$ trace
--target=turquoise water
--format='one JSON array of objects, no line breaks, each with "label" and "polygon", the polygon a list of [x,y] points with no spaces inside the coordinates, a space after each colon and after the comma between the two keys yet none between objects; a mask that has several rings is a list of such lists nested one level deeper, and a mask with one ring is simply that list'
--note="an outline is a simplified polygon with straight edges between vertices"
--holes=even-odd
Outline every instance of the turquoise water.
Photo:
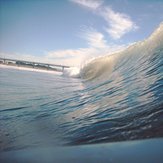
[{"label": "turquoise water", "polygon": [[155,138],[163,137],[163,49],[162,32],[161,28],[145,41],[134,44],[122,52],[114,55],[96,59],[84,66],[77,78],[61,75],[12,69],[10,68],[0,68],[0,151],[23,149],[46,146],[71,145],[91,144],[131,140]]}]

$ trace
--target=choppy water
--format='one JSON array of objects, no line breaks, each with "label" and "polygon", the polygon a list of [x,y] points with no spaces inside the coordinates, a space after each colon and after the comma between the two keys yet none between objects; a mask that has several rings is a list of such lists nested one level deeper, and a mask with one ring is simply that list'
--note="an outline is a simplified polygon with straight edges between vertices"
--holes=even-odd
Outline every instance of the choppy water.
[{"label": "choppy water", "polygon": [[0,151],[26,148],[38,146],[53,145],[73,145],[119,141],[163,137],[163,25],[161,25],[154,34],[144,41],[134,44],[125,50],[114,55],[96,59],[84,66],[80,74],[80,78],[67,77],[63,75],[56,75],[37,72],[23,71],[12,69],[0,69]]}]

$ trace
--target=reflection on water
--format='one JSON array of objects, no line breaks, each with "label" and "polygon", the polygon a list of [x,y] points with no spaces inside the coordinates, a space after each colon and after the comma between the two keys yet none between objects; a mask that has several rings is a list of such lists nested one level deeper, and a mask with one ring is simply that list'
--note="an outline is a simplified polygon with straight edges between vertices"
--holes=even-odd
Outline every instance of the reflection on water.
[{"label": "reflection on water", "polygon": [[103,76],[95,78],[91,80],[78,79],[62,76],[36,72],[20,71],[12,69],[1,69],[0,72],[0,132],[0,146],[1,150],[9,150],[33,147],[37,146],[56,145],[86,144],[118,141],[150,138],[163,136],[163,82],[162,78],[163,74],[163,50],[160,50],[147,56],[137,55],[136,56],[122,59],[115,64],[111,73],[103,73]]}]

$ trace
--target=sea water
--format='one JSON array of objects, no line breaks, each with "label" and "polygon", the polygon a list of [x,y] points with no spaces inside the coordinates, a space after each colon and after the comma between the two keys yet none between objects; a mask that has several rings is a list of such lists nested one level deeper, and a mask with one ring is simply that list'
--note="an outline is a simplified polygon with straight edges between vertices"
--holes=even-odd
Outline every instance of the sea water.
[{"label": "sea water", "polygon": [[95,59],[82,67],[79,74],[72,77],[64,74],[70,74],[68,73],[60,74],[20,70],[8,68],[0,68],[0,151],[4,151],[33,148],[34,147],[75,145],[125,141],[163,137],[163,25],[162,24],[149,38],[144,41],[136,43],[122,51],[116,54]]}]

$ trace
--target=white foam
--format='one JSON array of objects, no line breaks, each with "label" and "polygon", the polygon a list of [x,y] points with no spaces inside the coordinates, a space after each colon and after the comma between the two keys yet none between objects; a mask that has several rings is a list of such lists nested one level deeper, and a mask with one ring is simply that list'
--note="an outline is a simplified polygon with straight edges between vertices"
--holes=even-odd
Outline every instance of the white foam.
[{"label": "white foam", "polygon": [[68,68],[64,70],[63,74],[64,76],[75,77],[79,77],[80,75],[80,68],[76,67],[70,67],[72,68]]}]

